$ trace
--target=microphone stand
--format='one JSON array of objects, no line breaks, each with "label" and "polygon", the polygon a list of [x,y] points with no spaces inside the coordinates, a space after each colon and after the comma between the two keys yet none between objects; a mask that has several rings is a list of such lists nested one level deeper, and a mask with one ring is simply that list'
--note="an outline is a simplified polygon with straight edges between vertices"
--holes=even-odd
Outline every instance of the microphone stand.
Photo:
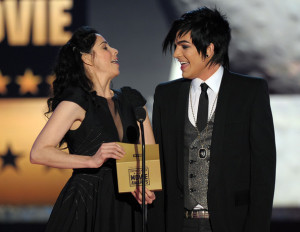
[{"label": "microphone stand", "polygon": [[146,232],[147,219],[146,217],[147,213],[146,209],[147,210],[145,203],[145,140],[143,123],[146,118],[146,112],[144,108],[142,107],[138,107],[133,111],[135,111],[135,115],[136,119],[140,124],[141,135],[142,145],[142,217],[142,231],[145,232]]},{"label": "microphone stand", "polygon": [[142,220],[143,227],[142,230],[144,232],[146,232],[146,228],[147,220],[146,215],[147,209],[145,203],[145,140],[144,133],[143,120],[139,120],[141,132],[142,144],[142,217],[143,215]]}]

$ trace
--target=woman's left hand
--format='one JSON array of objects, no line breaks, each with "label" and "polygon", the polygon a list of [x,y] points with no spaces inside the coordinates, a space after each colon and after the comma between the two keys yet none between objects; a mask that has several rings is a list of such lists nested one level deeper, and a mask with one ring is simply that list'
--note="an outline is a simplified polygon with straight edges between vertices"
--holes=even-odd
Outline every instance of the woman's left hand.
[{"label": "woman's left hand", "polygon": [[[145,204],[152,204],[152,203],[155,199],[155,194],[154,192],[149,190],[150,189],[145,188]],[[140,204],[142,204],[142,188],[140,185],[139,187],[135,189],[132,193],[132,194],[138,202]]]}]

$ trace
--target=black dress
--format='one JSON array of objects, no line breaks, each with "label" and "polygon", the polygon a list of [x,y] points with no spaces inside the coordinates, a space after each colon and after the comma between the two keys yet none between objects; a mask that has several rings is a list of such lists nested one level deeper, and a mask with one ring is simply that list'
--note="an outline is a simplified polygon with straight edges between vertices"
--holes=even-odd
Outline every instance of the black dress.
[{"label": "black dress", "polygon": [[[61,192],[55,204],[46,228],[46,232],[127,232],[141,231],[141,210],[138,203],[130,193],[126,193],[118,194],[115,159],[109,159],[100,168],[92,169],[74,169],[72,175]],[[119,135],[116,127],[106,99],[102,97],[97,96],[95,92],[89,93],[85,93],[80,87],[70,87],[64,91],[64,94],[61,100],[71,101],[77,103],[86,111],[86,115],[79,128],[75,130],[69,130],[65,137],[68,147],[70,153],[74,154],[92,156],[98,150],[102,143],[108,142],[119,141]],[[134,114],[134,108],[140,106],[144,106],[146,102],[144,98],[135,90],[128,87],[124,87],[119,91],[114,91],[113,101],[121,119],[123,130],[123,138],[122,142],[131,143],[137,143],[139,136],[138,126]]]}]

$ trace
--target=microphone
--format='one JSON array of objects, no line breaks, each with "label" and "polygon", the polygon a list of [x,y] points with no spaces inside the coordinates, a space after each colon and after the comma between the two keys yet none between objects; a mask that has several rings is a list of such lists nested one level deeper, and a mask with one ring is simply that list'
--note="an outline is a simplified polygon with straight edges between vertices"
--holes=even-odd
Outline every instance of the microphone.
[{"label": "microphone", "polygon": [[135,116],[137,121],[141,123],[142,121],[143,123],[146,118],[146,112],[144,108],[140,106],[141,107],[136,107],[134,111],[135,111]]}]

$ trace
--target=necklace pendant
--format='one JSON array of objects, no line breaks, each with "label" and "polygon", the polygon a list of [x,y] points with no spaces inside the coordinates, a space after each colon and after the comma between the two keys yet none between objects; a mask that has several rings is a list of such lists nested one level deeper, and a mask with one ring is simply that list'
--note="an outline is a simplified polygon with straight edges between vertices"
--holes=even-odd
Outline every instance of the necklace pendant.
[{"label": "necklace pendant", "polygon": [[201,147],[198,152],[198,154],[201,159],[205,159],[207,155],[207,149],[202,146]]}]

